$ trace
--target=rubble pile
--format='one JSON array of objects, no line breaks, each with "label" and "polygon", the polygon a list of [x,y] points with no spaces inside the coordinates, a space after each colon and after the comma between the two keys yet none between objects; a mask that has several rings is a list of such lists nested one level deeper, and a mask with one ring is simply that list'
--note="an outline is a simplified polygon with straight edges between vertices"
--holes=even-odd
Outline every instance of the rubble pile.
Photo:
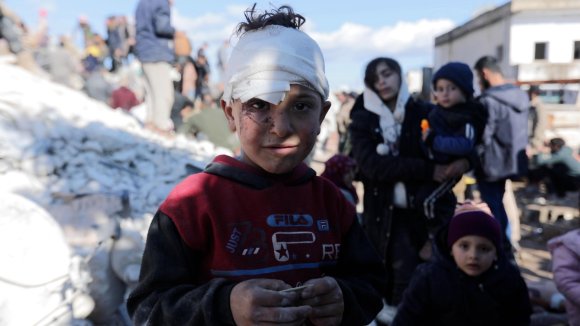
[{"label": "rubble pile", "polygon": [[[0,277],[0,325],[44,324],[47,315],[59,324],[67,319],[82,323],[112,323],[111,318],[116,318],[115,324],[127,322],[122,303],[127,292],[138,276],[140,258],[149,221],[159,205],[173,187],[188,174],[198,172],[217,154],[230,153],[228,149],[216,148],[211,142],[190,140],[183,138],[167,139],[144,130],[138,118],[120,110],[115,110],[78,92],[36,77],[17,67],[0,63],[0,191],[7,215],[0,217],[2,233],[18,234],[30,229],[28,236],[0,238],[0,259],[11,257],[12,269],[1,268]],[[38,291],[38,298],[30,294],[30,286],[35,288],[62,272],[64,267],[69,273],[59,276],[59,291]],[[52,232],[52,240],[31,236],[37,227]],[[14,275],[35,274],[30,282],[13,281]],[[33,306],[33,302],[53,302],[55,293],[60,293],[60,301],[56,305],[44,304]],[[8,310],[17,311],[18,301],[26,308],[19,313],[8,314]],[[48,267],[48,262],[54,262],[59,271],[52,272]],[[42,253],[42,260],[38,260],[38,254],[32,255],[28,252]],[[44,227],[42,223],[53,225],[52,229]],[[54,246],[53,250],[37,250]],[[12,287],[5,292],[2,287]],[[22,301],[14,300],[20,296]]]}]

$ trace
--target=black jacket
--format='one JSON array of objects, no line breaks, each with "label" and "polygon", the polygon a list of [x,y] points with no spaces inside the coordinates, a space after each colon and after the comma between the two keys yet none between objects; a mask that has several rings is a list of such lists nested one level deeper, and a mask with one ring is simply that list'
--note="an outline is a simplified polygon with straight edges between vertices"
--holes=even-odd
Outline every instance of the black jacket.
[{"label": "black jacket", "polygon": [[[377,145],[383,142],[378,115],[369,111],[364,108],[363,95],[357,98],[351,114],[352,123],[349,127],[352,143],[352,156],[357,162],[359,170],[359,178],[364,184],[364,200],[363,225],[371,240],[385,259],[389,239],[391,219],[394,209],[392,201],[394,184],[400,181],[405,183],[408,195],[413,197],[413,191],[422,183],[433,178],[434,164],[425,158],[421,145],[421,134],[420,123],[422,119],[426,119],[431,108],[430,106],[412,98],[408,100],[399,143],[399,156],[388,155],[384,156],[377,153]],[[412,210],[407,210],[407,214],[414,214]]]},{"label": "black jacket", "polygon": [[514,326],[530,324],[531,307],[528,295],[527,287],[516,266],[507,261],[503,255],[503,251],[498,250],[498,260],[489,270],[477,277],[470,277],[465,274],[457,267],[450,254],[446,244],[447,234],[447,228],[440,230],[436,238],[434,256],[431,262],[422,264],[417,268],[410,285],[405,292],[403,301],[399,308],[392,326],[431,325],[435,326],[474,325]]}]

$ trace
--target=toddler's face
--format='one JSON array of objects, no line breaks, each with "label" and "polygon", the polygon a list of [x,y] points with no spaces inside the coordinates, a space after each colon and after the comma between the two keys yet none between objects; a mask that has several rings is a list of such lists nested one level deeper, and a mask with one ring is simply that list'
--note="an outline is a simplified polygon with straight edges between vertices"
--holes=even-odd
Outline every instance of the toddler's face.
[{"label": "toddler's face", "polygon": [[279,174],[289,172],[304,160],[313,148],[320,130],[320,126],[330,106],[330,102],[323,102],[320,95],[316,92],[303,86],[293,84],[282,102],[275,105],[260,99],[254,98],[244,103],[236,99],[229,107],[222,100],[222,105],[231,130],[236,132],[240,140],[242,161],[248,164],[262,169],[270,173]]},{"label": "toddler's face", "polygon": [[434,93],[436,101],[439,105],[445,108],[451,107],[457,104],[466,102],[466,98],[460,88],[458,87],[452,82],[446,79],[441,78],[436,81]]},{"label": "toddler's face", "polygon": [[469,235],[459,239],[453,244],[451,254],[458,267],[466,274],[473,277],[480,275],[489,269],[497,258],[496,248],[491,241],[484,237],[473,235]]}]

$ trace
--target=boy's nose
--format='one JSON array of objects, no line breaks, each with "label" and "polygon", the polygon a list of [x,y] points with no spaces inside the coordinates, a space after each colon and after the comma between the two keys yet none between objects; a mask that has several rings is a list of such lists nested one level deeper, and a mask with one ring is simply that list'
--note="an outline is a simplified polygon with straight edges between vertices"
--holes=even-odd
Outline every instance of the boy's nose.
[{"label": "boy's nose", "polygon": [[285,110],[275,110],[272,114],[271,119],[272,123],[270,131],[275,134],[279,137],[283,137],[287,135],[287,134],[291,132],[292,128],[291,122],[289,116]]}]

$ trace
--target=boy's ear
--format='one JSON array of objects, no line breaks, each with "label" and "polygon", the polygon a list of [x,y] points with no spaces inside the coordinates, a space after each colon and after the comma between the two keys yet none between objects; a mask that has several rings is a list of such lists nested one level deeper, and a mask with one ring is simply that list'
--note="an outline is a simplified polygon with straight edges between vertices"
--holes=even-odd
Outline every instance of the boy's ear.
[{"label": "boy's ear", "polygon": [[482,68],[482,73],[481,71],[482,76],[484,79],[489,81],[490,76],[492,73],[490,69],[486,68]]},{"label": "boy's ear", "polygon": [[235,132],[236,130],[235,122],[233,114],[233,110],[231,104],[229,106],[224,100],[220,100],[220,105],[224,113],[227,120],[230,131]]},{"label": "boy's ear", "polygon": [[331,102],[329,101],[324,101],[322,107],[321,112],[319,120],[319,125],[321,125],[323,121],[331,106]]},{"label": "boy's ear", "polygon": [[318,130],[316,134],[319,135],[321,130],[321,126],[323,121],[331,106],[331,102],[329,101],[324,101],[322,105],[321,112],[319,117],[319,121]]}]

